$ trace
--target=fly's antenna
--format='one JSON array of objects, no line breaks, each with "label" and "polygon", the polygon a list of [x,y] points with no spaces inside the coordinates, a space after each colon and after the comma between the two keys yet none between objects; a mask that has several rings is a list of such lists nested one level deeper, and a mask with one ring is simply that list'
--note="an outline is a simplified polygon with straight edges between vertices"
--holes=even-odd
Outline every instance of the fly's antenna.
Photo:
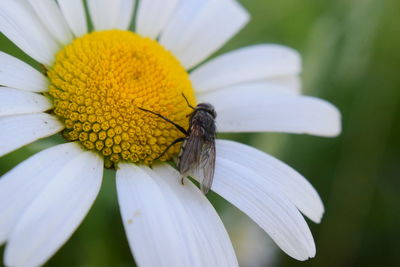
[{"label": "fly's antenna", "polygon": [[187,98],[186,97],[182,91],[182,95],[186,102],[188,106],[189,107],[193,109],[195,109],[189,102]]}]

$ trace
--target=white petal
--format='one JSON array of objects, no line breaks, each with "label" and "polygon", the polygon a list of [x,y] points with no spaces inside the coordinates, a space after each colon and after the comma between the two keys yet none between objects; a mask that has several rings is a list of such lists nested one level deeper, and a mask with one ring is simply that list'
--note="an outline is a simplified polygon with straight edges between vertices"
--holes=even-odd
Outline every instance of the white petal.
[{"label": "white petal", "polygon": [[[286,84],[286,82],[274,81],[260,81],[256,82],[243,83],[222,88],[218,88],[216,95],[234,95],[238,96],[244,93],[249,94],[254,94],[260,97],[281,96],[291,96],[300,94],[300,89],[298,86],[290,84]],[[210,102],[218,106],[220,99],[215,98],[211,99],[210,95],[214,96],[208,92],[204,93],[200,92],[196,92],[198,98],[200,102]]]},{"label": "white petal", "polygon": [[90,16],[94,27],[97,31],[101,30],[112,29],[115,27],[115,19],[118,13],[118,8],[115,2],[119,2],[119,0],[115,1],[103,0],[87,0],[88,7]]},{"label": "white petal", "polygon": [[63,129],[64,125],[55,117],[45,113],[34,113],[36,114],[14,115],[15,116],[0,117],[0,157],[23,146],[45,137],[55,134]]},{"label": "white petal", "polygon": [[[194,235],[195,241],[198,247],[194,249],[200,253],[203,263],[198,266],[237,266],[238,264],[231,242],[222,222],[217,213],[205,196],[192,183],[188,181],[182,187],[181,180],[181,175],[169,165],[165,164],[154,167],[154,171],[148,168],[144,168],[153,178],[158,184],[165,196],[170,202],[172,207],[182,206],[187,215],[185,218],[191,218],[190,223],[194,229],[190,230]],[[189,255],[193,255],[192,251]]]},{"label": "white petal", "polygon": [[73,158],[64,165],[55,173],[55,177],[47,184],[29,206],[23,213],[15,227],[12,231],[5,250],[5,264],[9,266],[38,266],[43,264],[66,242],[82,221],[92,205],[100,189],[101,185],[103,169],[103,164],[101,158],[96,154],[92,152],[82,150],[82,153]]},{"label": "white petal", "polygon": [[140,0],[138,6],[136,22],[136,32],[140,35],[156,39],[166,25],[176,7],[179,0]]},{"label": "white petal", "polygon": [[0,116],[21,114],[32,113],[43,112],[49,109],[53,106],[49,98],[43,96],[39,94],[31,92],[26,92],[16,89],[9,88],[5,87],[0,87]]},{"label": "white petal", "polygon": [[135,0],[121,0],[120,3],[119,9],[120,7],[120,9],[118,17],[116,21],[116,28],[121,29],[129,29],[131,22],[132,22],[135,4]]},{"label": "white petal", "polygon": [[12,56],[2,52],[0,52],[0,85],[28,91],[39,92],[43,92],[48,90],[48,82],[45,76],[35,69],[29,65],[22,61]]},{"label": "white petal", "polygon": [[325,101],[317,98],[305,96],[274,95],[252,88],[239,89],[234,91],[228,90],[218,90],[199,96],[199,101],[214,104],[217,114],[217,127],[220,132],[273,132],[302,133],[314,135],[331,137],[339,134],[341,130],[341,124],[340,113],[336,107]]},{"label": "white petal", "polygon": [[132,251],[139,266],[238,266],[229,239],[219,218],[215,211],[197,188],[188,182],[184,187],[179,184],[180,175],[166,167],[158,167],[154,172],[147,167],[139,167],[132,164],[122,164],[117,172],[117,186],[119,202],[124,225]]},{"label": "white petal", "polygon": [[294,94],[298,94],[301,93],[302,89],[302,84],[301,80],[299,76],[293,76],[287,75],[289,76],[280,76],[269,78],[266,81],[282,88],[285,88],[285,90],[290,91]]},{"label": "white petal", "polygon": [[178,58],[186,69],[190,69],[208,57],[213,53],[220,48],[242,28],[249,21],[249,15],[237,1],[231,0],[221,0],[217,1],[211,0],[195,0],[191,1],[184,1],[179,5],[166,28],[161,34],[160,39],[160,43],[173,52]]},{"label": "white petal", "polygon": [[111,1],[107,0],[88,0],[88,6],[90,14],[95,30],[120,29],[126,29],[128,28],[133,15],[134,5],[134,0],[115,0]]},{"label": "white petal", "polygon": [[61,47],[53,38],[40,21],[30,6],[30,4],[24,0],[0,0],[0,31],[5,35],[21,49],[35,60],[46,65],[51,65],[54,61],[54,57]]},{"label": "white petal", "polygon": [[178,232],[178,225],[169,206],[166,202],[160,188],[148,174],[138,166],[131,164],[119,164],[119,169],[116,176],[118,199],[124,226],[130,246],[138,265],[147,266],[183,266],[186,262],[188,267],[189,259],[184,253],[181,257],[176,255],[177,252],[183,250],[182,244],[184,241],[182,236]]},{"label": "white petal", "polygon": [[305,215],[315,222],[319,223],[324,212],[323,204],[317,192],[307,180],[300,174],[289,166],[269,155],[252,147],[232,141],[224,140],[217,140],[217,149],[218,157],[232,161],[241,166],[249,168],[263,178],[265,182],[275,188],[279,188],[292,203]]},{"label": "white petal", "polygon": [[84,5],[82,0],[58,0],[58,3],[63,14],[65,19],[73,33],[76,37],[80,37],[88,32],[87,23]]},{"label": "white petal", "polygon": [[14,227],[23,211],[35,198],[50,181],[55,178],[56,174],[66,163],[72,160],[83,151],[76,143],[65,143],[67,144],[58,145],[42,151],[25,160],[10,171],[2,176],[0,180],[0,244],[6,241],[13,227]]},{"label": "white petal", "polygon": [[239,83],[260,80],[273,77],[281,76],[296,75],[300,73],[301,69],[301,59],[298,53],[294,50],[290,48],[278,45],[270,44],[263,44],[243,48],[224,54],[204,64],[193,71],[190,76],[196,90],[201,92],[213,90],[220,87],[225,87]]},{"label": "white petal", "polygon": [[32,7],[36,11],[37,17],[41,20],[43,24],[56,40],[64,45],[71,43],[73,36],[66,22],[64,17],[59,8],[57,4],[54,0],[28,0]]},{"label": "white petal", "polygon": [[218,150],[217,157],[214,181],[211,189],[223,197],[245,213],[257,223],[263,230],[267,232],[270,236],[282,250],[292,257],[299,260],[305,260],[315,255],[315,245],[310,231],[303,217],[297,209],[278,188],[274,188],[255,172],[249,168],[244,167],[232,161],[218,157]]}]

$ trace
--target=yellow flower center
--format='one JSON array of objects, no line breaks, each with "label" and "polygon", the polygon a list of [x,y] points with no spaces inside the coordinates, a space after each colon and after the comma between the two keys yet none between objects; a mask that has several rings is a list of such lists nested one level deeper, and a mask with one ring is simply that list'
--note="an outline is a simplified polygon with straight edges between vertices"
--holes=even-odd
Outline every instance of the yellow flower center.
[{"label": "yellow flower center", "polygon": [[[105,157],[105,167],[112,167],[121,160],[140,163],[150,164],[176,139],[183,136],[173,125],[150,113],[138,109],[143,108],[160,114],[185,128],[189,127],[187,116],[191,111],[182,95],[186,96],[191,104],[195,104],[194,92],[188,74],[175,57],[155,41],[127,31],[112,30],[91,33],[75,40],[57,54],[55,63],[48,72],[50,82],[49,93],[54,99],[54,113],[65,123],[64,138],[70,141],[78,141],[87,149],[97,151]],[[170,159],[179,152],[179,144],[170,149],[161,159],[165,161]]]}]

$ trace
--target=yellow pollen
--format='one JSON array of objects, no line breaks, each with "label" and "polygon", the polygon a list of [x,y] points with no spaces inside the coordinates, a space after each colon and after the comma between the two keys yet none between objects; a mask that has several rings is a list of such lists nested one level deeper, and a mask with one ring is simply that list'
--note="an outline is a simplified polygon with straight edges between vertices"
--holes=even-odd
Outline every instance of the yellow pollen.
[{"label": "yellow pollen", "polygon": [[[120,161],[150,164],[176,139],[183,136],[173,125],[152,114],[138,109],[143,108],[163,115],[186,129],[189,125],[187,116],[191,111],[182,95],[186,96],[191,104],[195,105],[194,92],[188,74],[175,57],[155,41],[127,31],[112,30],[91,33],[75,40],[57,54],[55,64],[49,69],[48,74],[50,81],[49,91],[54,101],[54,113],[66,124],[62,135],[69,141],[78,141],[87,149],[99,152],[105,158],[105,167],[112,167]],[[179,145],[174,145],[160,160],[169,160],[179,152]]]}]

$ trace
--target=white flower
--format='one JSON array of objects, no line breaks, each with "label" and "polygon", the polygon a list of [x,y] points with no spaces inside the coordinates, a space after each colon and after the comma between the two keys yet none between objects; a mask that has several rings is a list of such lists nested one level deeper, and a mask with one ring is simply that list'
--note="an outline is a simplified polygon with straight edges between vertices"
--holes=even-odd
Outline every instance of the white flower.
[{"label": "white flower", "polygon": [[[176,133],[153,128],[154,136],[142,135],[147,127],[158,127],[157,121],[148,114],[126,112],[135,118],[136,128],[129,128],[138,144],[127,143],[129,149],[123,150],[124,125],[118,124],[127,118],[112,113],[118,108],[131,108],[122,104],[129,92],[122,90],[117,103],[112,102],[116,91],[109,96],[112,108],[101,102],[102,114],[88,110],[104,90],[121,90],[119,73],[127,70],[125,65],[117,71],[107,65],[112,59],[127,65],[126,58],[118,59],[113,49],[119,45],[119,38],[135,38],[154,51],[160,51],[164,58],[173,61],[161,47],[171,51],[187,71],[193,69],[185,88],[192,102],[211,102],[218,113],[217,124],[219,132],[246,132],[267,131],[312,134],[322,136],[336,136],[340,131],[340,114],[334,106],[322,100],[301,95],[297,76],[301,70],[300,57],[294,50],[278,45],[258,45],[236,50],[197,66],[222,46],[248,22],[249,15],[235,0],[143,0],[138,3],[135,32],[158,41],[161,46],[134,34],[120,31],[102,31],[110,29],[129,29],[135,4],[133,0],[88,0],[89,12],[97,35],[89,35],[83,3],[78,0],[3,0],[0,3],[0,30],[21,49],[48,69],[47,77],[14,57],[0,52],[0,96],[0,156],[40,139],[62,131],[67,140],[82,140],[58,145],[40,152],[21,163],[0,179],[0,244],[7,242],[3,261],[8,266],[34,266],[43,264],[65,243],[81,222],[93,203],[100,189],[104,164],[115,164],[118,198],[124,226],[133,255],[139,266],[236,266],[237,262],[229,237],[217,213],[202,193],[190,181],[181,186],[179,173],[167,164],[155,164],[152,168],[135,162],[147,163],[156,157],[155,153]],[[283,163],[264,153],[248,146],[227,140],[216,140],[217,154],[216,171],[212,189],[244,212],[266,231],[281,249],[299,261],[315,256],[315,247],[312,235],[301,213],[318,223],[323,215],[323,205],[316,191],[301,175]],[[159,93],[142,95],[135,90],[133,103],[151,103],[153,108],[168,112],[159,102],[168,101],[170,113],[183,124],[187,123],[185,102],[179,96],[182,92],[175,88],[173,97],[159,98]],[[168,69],[159,69],[161,74],[142,74],[151,81],[145,85],[158,89],[159,83],[150,83],[165,74],[174,82],[176,77],[187,76],[175,62],[176,76],[171,76]],[[83,105],[85,113],[76,113],[76,120],[68,117]],[[131,56],[142,59],[137,47],[127,47],[135,52]],[[76,103],[70,99],[73,90],[83,94],[75,97]],[[92,113],[101,116],[101,120],[86,118]],[[91,38],[107,38],[98,45]],[[89,93],[83,89],[79,85],[96,90]],[[107,62],[90,64],[104,57]],[[90,130],[81,130],[89,120]],[[107,50],[108,41],[114,42],[111,50]],[[107,130],[101,142],[101,128]],[[77,98],[94,94],[94,98]],[[166,88],[171,91],[173,87],[167,83]],[[120,131],[122,140],[116,140]],[[131,67],[137,71],[138,64]],[[150,64],[150,73],[155,72]],[[84,47],[89,41],[89,49]]]}]

